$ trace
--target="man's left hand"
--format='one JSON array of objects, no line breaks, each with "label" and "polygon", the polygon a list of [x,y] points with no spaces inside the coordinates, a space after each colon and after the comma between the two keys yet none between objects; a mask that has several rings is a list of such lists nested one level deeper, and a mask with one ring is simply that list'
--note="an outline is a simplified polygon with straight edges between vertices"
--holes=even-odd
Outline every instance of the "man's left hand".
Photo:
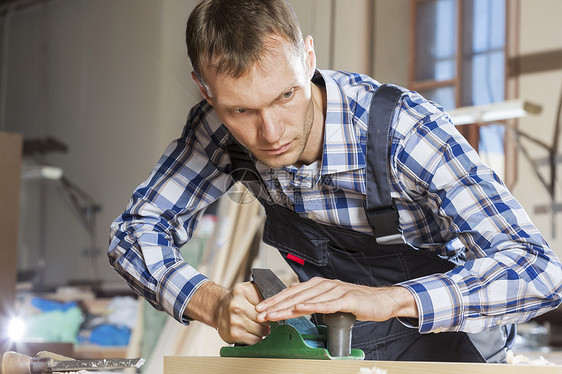
[{"label": "man's left hand", "polygon": [[348,312],[354,314],[358,320],[369,321],[384,321],[394,317],[418,317],[418,310],[413,296],[406,288],[398,286],[380,287],[371,287],[316,277],[306,282],[293,285],[270,298],[259,303],[256,307],[258,314],[257,318],[259,322],[284,320],[314,313],[328,314],[338,312]]}]

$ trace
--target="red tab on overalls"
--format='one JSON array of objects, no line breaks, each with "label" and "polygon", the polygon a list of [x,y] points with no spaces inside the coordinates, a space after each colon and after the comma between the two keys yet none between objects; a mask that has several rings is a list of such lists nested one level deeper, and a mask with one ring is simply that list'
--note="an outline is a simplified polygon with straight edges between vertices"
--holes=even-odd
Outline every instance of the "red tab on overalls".
[{"label": "red tab on overalls", "polygon": [[298,264],[303,265],[304,265],[305,261],[304,259],[298,257],[291,254],[287,254],[287,259],[291,260],[298,263]]}]

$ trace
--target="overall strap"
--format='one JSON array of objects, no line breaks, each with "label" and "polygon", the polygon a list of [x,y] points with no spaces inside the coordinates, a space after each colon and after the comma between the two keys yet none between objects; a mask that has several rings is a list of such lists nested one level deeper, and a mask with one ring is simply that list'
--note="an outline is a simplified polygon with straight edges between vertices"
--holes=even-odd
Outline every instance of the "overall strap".
[{"label": "overall strap", "polygon": [[382,85],[375,91],[370,107],[367,140],[367,156],[366,179],[367,183],[366,196],[366,212],[367,218],[374,231],[375,237],[380,244],[392,243],[402,238],[398,226],[398,213],[390,194],[389,163],[390,148],[388,144],[390,140],[389,133],[395,109],[403,93],[401,89],[388,85]]}]

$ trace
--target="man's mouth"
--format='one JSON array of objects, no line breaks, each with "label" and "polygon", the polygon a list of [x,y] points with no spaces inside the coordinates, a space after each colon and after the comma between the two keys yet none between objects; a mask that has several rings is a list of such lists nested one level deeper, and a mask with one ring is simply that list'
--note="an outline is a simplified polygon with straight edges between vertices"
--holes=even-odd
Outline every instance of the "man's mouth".
[{"label": "man's mouth", "polygon": [[280,147],[274,148],[262,149],[262,153],[263,152],[269,155],[276,155],[281,154],[288,150],[288,149],[292,143],[292,141],[290,142],[285,144]]}]

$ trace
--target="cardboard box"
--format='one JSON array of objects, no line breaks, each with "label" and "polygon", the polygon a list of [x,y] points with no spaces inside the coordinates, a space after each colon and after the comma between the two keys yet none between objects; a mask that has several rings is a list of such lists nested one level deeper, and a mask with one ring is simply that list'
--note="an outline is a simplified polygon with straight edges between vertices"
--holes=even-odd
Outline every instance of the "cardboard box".
[{"label": "cardboard box", "polygon": [[3,353],[8,347],[8,341],[6,333],[7,324],[14,309],[17,268],[18,233],[20,202],[22,147],[23,140],[20,134],[0,132],[0,334],[0,348]]}]

